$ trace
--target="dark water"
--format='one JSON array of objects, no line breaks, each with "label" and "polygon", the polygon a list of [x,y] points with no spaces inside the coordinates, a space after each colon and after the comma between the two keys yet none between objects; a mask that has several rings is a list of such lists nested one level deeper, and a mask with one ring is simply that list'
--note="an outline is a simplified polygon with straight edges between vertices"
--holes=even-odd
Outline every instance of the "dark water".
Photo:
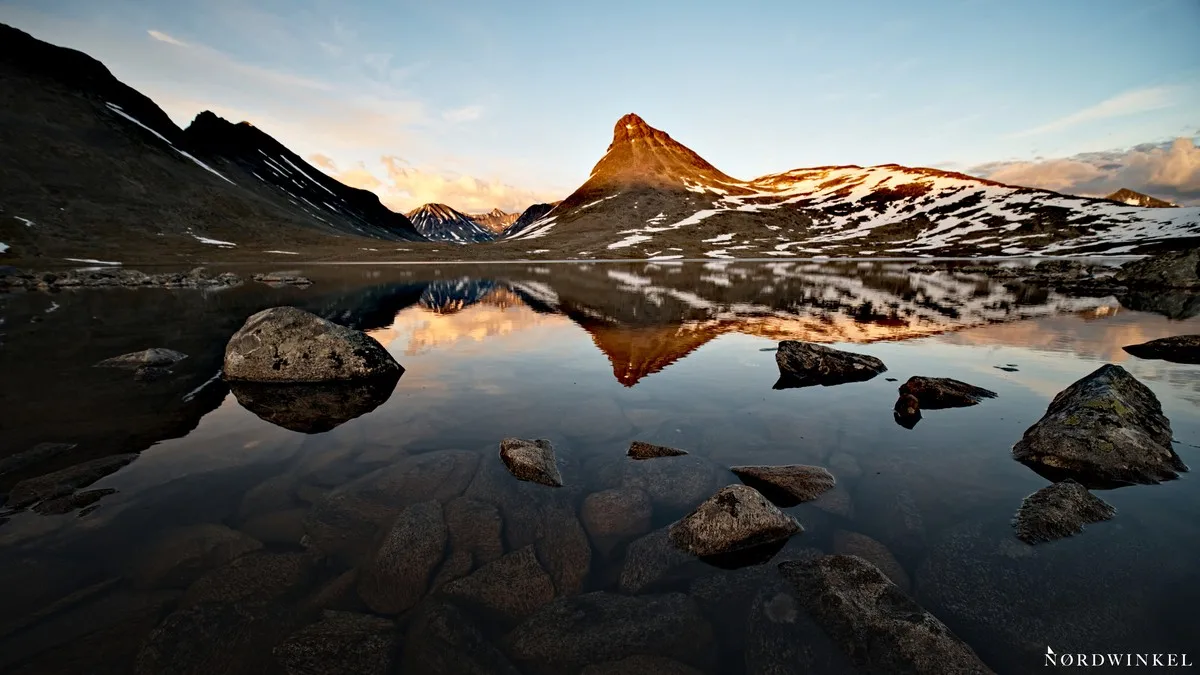
[{"label": "dark water", "polygon": [[[1191,474],[1170,483],[1102,491],[1119,515],[1072,538],[1031,548],[1015,540],[1009,522],[1023,498],[1048,482],[1010,457],[1009,449],[1058,391],[1105,363],[1121,363],[1159,396],[1185,463],[1200,466],[1200,367],[1132,358],[1120,347],[1174,334],[1200,333],[1189,297],[1070,298],[968,274],[909,275],[904,264],[723,264],[316,267],[302,270],[318,283],[307,289],[245,286],[218,291],[106,290],[0,296],[0,460],[45,442],[74,444],[75,448],[0,476],[0,493],[27,478],[116,454],[137,453],[132,462],[83,488],[99,500],[64,513],[10,512],[0,528],[0,671],[20,673],[447,672],[570,673],[642,653],[672,661],[626,661],[603,672],[803,673],[798,646],[809,640],[774,563],[816,551],[857,553],[872,560],[1002,673],[1040,669],[1048,646],[1059,652],[1199,652],[1200,496]],[[374,334],[407,370],[394,390],[278,407],[214,381],[226,340],[251,312],[284,303],[299,306]],[[678,519],[720,486],[736,482],[729,466],[787,463],[829,466],[839,485],[819,500],[786,509],[806,527],[766,564],[727,570],[696,561],[666,567],[630,543]],[[890,370],[869,382],[777,391],[773,345],[782,338],[816,341],[880,357]],[[911,431],[892,421],[897,385],[912,375],[955,377],[1000,394],[974,408],[932,411]],[[496,457],[499,440],[509,436],[552,440],[567,486],[556,489],[515,481]],[[161,346],[190,354],[168,380],[136,383],[129,372],[90,367],[105,357]],[[388,559],[394,578],[378,582],[378,541],[395,522],[413,522],[407,545]],[[609,593],[578,605],[572,620],[524,620],[538,604],[597,591]],[[633,466],[623,455],[633,439],[672,445],[692,454]],[[481,574],[445,587],[504,554],[525,565],[512,575]],[[600,510],[589,494],[623,487],[615,507]],[[631,487],[650,495],[651,514],[628,506]]]}]

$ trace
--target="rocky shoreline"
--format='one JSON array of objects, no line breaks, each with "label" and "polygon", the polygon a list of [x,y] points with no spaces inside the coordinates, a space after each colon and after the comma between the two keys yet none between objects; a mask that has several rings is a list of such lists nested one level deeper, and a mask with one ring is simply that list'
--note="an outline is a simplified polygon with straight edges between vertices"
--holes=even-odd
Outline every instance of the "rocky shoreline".
[{"label": "rocky shoreline", "polygon": [[[175,272],[151,274],[137,270],[120,267],[93,267],[76,269],[38,272],[26,271],[13,268],[0,268],[0,293],[18,291],[35,291],[50,292],[82,288],[122,288],[221,289],[239,286],[246,282],[242,277],[231,272],[214,273],[203,267],[197,267],[185,272]],[[306,287],[312,285],[312,281],[295,273],[287,272],[253,274],[253,280],[273,287],[286,286]]]}]

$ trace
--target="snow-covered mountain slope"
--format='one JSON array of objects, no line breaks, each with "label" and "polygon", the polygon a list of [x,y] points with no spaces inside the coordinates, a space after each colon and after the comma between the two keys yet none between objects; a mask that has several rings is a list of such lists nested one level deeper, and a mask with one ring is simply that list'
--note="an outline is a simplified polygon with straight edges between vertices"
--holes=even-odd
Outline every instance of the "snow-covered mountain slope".
[{"label": "snow-covered mountain slope", "polygon": [[588,251],[599,257],[664,258],[694,257],[947,256],[1058,255],[1138,252],[1153,247],[1193,245],[1200,240],[1200,208],[1152,209],[1007,185],[952,172],[895,165],[818,167],[740,181],[721,173],[690,150],[629,114],[617,123],[612,144],[585,184],[553,210],[509,236],[512,240],[543,239],[538,245],[580,255]]},{"label": "snow-covered mountain slope", "polygon": [[412,221],[418,232],[432,241],[443,241],[464,244],[487,241],[491,241],[494,237],[493,233],[484,227],[472,217],[443,204],[427,204],[407,214],[408,218]]}]

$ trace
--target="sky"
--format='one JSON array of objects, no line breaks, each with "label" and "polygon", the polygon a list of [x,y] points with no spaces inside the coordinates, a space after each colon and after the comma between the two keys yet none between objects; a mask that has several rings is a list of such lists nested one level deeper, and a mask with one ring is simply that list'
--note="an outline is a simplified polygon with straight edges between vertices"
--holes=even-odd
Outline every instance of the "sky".
[{"label": "sky", "polygon": [[1100,195],[1125,186],[1191,205],[1200,199],[1200,0],[987,0],[799,2],[625,1],[594,2],[459,0],[0,0],[0,20],[44,40],[83,51],[104,62],[118,78],[151,97],[182,127],[204,109],[235,121],[250,121],[325,171],[349,183],[376,191],[389,206],[405,211],[435,200],[465,211],[518,210],[537,201],[561,199],[584,181],[607,147],[617,118],[634,111],[729,174],[744,179],[801,167],[839,164],[931,166],[1077,194]]}]

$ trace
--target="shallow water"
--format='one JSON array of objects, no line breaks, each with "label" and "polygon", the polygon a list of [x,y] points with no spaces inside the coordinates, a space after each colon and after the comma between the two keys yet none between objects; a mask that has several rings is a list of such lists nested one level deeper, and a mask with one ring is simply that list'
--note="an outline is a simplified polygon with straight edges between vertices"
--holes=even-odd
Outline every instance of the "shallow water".
[{"label": "shallow water", "polygon": [[[998,673],[1042,669],[1044,652],[1189,653],[1200,643],[1200,624],[1191,617],[1200,595],[1200,498],[1194,478],[1098,492],[1119,514],[1076,537],[1030,548],[1016,540],[1008,523],[1024,498],[1048,481],[1010,458],[1009,450],[1058,391],[1105,363],[1119,363],[1153,390],[1171,422],[1180,456],[1194,468],[1200,461],[1200,367],[1131,358],[1120,347],[1168,335],[1200,332],[1187,297],[1070,298],[1028,287],[1011,291],[981,274],[908,274],[908,263],[503,265],[309,268],[313,287],[272,289],[256,283],[219,291],[105,290],[0,296],[0,460],[43,442],[74,443],[76,448],[31,468],[0,476],[0,492],[25,478],[113,454],[138,453],[132,462],[83,489],[116,491],[68,514],[9,513],[0,528],[0,670],[7,672],[283,672],[289,641],[332,609],[379,616],[390,672],[569,672],[636,654],[657,654],[711,673],[803,672],[789,643],[808,639],[778,602],[790,602],[774,572],[775,562],[813,552],[851,552],[867,556],[961,637]],[[252,398],[215,380],[225,342],[251,312],[290,303],[371,332],[407,370],[395,388],[353,409],[325,404],[321,419],[255,409]],[[629,544],[684,515],[719,486],[737,482],[729,466],[785,463],[829,466],[839,486],[818,501],[787,508],[806,528],[767,563],[726,570],[696,561],[626,581],[645,565]],[[549,638],[555,657],[535,656],[519,647],[531,604],[597,591],[684,603],[688,611],[651,645],[588,614]],[[889,371],[865,383],[777,390],[773,347],[781,338],[814,341],[877,356]],[[368,579],[379,539],[412,505],[431,503],[446,524],[440,553],[400,556],[404,594]],[[999,393],[972,408],[931,411],[910,431],[892,421],[897,385],[913,375],[954,377]],[[515,481],[496,457],[499,440],[511,436],[552,440],[567,485],[558,489]],[[477,576],[492,587],[451,593],[429,589],[531,545],[541,586]],[[103,358],[161,346],[190,354],[169,380],[136,383],[129,372],[90,367]],[[651,518],[605,513],[620,532],[602,536],[585,501],[590,494],[624,485],[646,490],[653,503]],[[676,446],[691,456],[633,468],[623,454],[633,439]],[[464,612],[461,622],[427,619],[447,602]],[[516,614],[486,609],[489,602],[522,607]],[[468,622],[484,637],[475,643],[461,636]],[[317,649],[333,665],[351,657]]]}]

